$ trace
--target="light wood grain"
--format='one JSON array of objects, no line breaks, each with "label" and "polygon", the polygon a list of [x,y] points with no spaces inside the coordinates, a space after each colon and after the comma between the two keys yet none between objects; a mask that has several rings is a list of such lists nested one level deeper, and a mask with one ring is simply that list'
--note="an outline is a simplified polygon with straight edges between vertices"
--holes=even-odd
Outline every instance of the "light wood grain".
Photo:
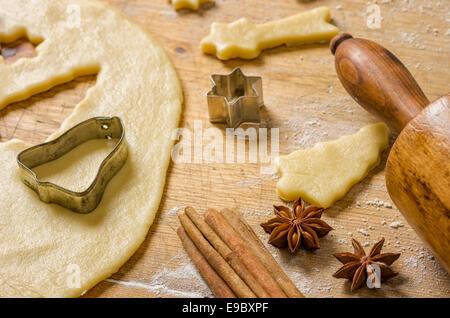
[{"label": "light wood grain", "polygon": [[[334,58],[326,44],[272,49],[263,52],[259,58],[251,61],[233,60],[224,63],[199,51],[200,40],[207,34],[211,23],[215,21],[231,22],[245,15],[254,22],[260,23],[284,17],[321,5],[330,5],[335,25],[355,36],[372,39],[389,49],[403,61],[424,91],[429,100],[433,100],[449,91],[450,37],[445,34],[450,26],[445,20],[449,7],[449,1],[433,2],[421,0],[399,1],[378,1],[383,19],[380,30],[369,29],[366,24],[367,1],[348,0],[334,1],[321,0],[313,1],[282,0],[272,1],[250,0],[216,0],[216,4],[204,6],[198,12],[186,11],[175,12],[167,0],[107,0],[110,4],[118,8],[153,34],[166,50],[174,63],[183,85],[185,102],[181,126],[192,130],[194,120],[202,120],[204,128],[209,127],[205,95],[211,86],[209,76],[213,73],[228,73],[236,66],[241,66],[246,74],[262,75],[265,101],[262,126],[280,128],[280,151],[284,153],[314,145],[318,141],[330,140],[358,131],[362,126],[378,121],[349,97],[340,83],[334,68]],[[307,297],[406,297],[450,297],[450,278],[443,268],[430,255],[419,238],[408,225],[396,208],[378,207],[370,203],[376,199],[391,203],[386,190],[384,175],[386,156],[364,181],[353,187],[349,193],[325,213],[323,218],[335,229],[321,241],[321,249],[313,253],[302,251],[292,257],[288,252],[268,247],[294,282]],[[191,205],[202,212],[209,208],[237,208],[242,212],[265,243],[268,237],[258,225],[271,216],[272,204],[282,204],[275,191],[276,177],[261,173],[259,164],[172,164],[159,213],[145,241],[133,257],[109,280],[101,283],[87,293],[86,297],[147,297],[212,296],[195,271],[176,234],[178,222],[174,207]],[[0,115],[0,134],[2,142],[16,137],[34,143],[44,140],[69,113],[95,79],[91,77],[64,85],[26,101],[9,106]],[[330,255],[336,252],[351,251],[350,233],[360,241],[371,245],[382,237],[386,238],[385,252],[403,252],[393,268],[401,273],[378,290],[362,289],[354,293],[349,292],[350,284],[331,276],[341,265]],[[396,229],[389,226],[395,220],[406,225]]]}]

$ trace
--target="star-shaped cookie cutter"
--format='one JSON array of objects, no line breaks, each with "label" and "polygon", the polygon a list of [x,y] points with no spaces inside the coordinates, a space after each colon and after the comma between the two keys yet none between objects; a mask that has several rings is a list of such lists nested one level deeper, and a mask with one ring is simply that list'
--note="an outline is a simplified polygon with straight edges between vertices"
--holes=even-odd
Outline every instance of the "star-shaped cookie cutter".
[{"label": "star-shaped cookie cutter", "polygon": [[211,79],[214,85],[211,90],[207,93],[208,109],[211,123],[222,123],[232,128],[237,128],[243,123],[260,123],[260,109],[264,104],[262,86],[262,78],[257,76],[246,76],[238,66],[228,75],[221,75],[215,74],[211,75]]},{"label": "star-shaped cookie cutter", "polygon": [[[78,213],[86,214],[92,212],[99,204],[108,183],[124,165],[128,156],[128,148],[125,137],[125,132],[123,124],[119,117],[95,117],[78,124],[54,140],[34,146],[25,150],[18,154],[17,159],[18,164],[21,169],[21,178],[24,183],[37,193],[41,201],[48,203],[54,203]],[[35,173],[32,169],[43,164],[57,159],[61,157],[83,143],[93,139],[112,139],[118,138],[118,142],[110,153],[102,162],[99,168],[95,179],[87,189],[81,192],[76,192],[66,189],[51,182],[40,181]]]}]

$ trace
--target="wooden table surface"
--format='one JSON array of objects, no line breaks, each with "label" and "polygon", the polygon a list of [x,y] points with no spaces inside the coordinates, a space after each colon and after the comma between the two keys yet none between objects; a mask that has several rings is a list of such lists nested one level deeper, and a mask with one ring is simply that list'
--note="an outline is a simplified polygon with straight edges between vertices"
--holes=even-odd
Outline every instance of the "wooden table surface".
[{"label": "wooden table surface", "polygon": [[[215,21],[230,22],[245,16],[257,23],[267,22],[323,5],[330,6],[334,23],[343,31],[379,42],[399,57],[415,77],[430,101],[450,91],[450,28],[450,1],[400,0],[384,0],[370,1],[378,6],[382,18],[379,30],[367,27],[367,20],[374,11],[367,0],[319,0],[315,1],[285,0],[270,1],[252,0],[216,0],[214,5],[205,5],[197,12],[186,10],[175,12],[167,0],[107,0],[153,34],[170,56],[180,77],[184,92],[185,104],[180,126],[193,131],[194,120],[200,120],[204,128],[214,127],[209,123],[205,95],[211,86],[209,75],[213,73],[226,74],[239,65],[245,73],[262,76],[265,102],[261,127],[280,128],[280,153],[286,153],[355,132],[362,127],[378,120],[361,108],[348,96],[336,76],[333,57],[326,44],[276,48],[263,52],[259,58],[250,61],[236,60],[223,62],[201,53],[198,42],[209,32],[210,24]],[[386,190],[384,177],[385,153],[382,162],[360,183],[354,186],[348,194],[325,213],[323,219],[336,229],[321,241],[322,248],[314,252],[301,251],[295,255],[268,246],[281,265],[306,297],[450,297],[450,277],[433,257],[395,207],[389,208],[391,202]],[[203,297],[212,295],[186,255],[176,234],[178,225],[177,212],[189,204],[202,211],[209,207],[220,209],[226,207],[239,209],[265,242],[267,237],[258,224],[271,216],[273,204],[283,204],[274,190],[278,177],[260,164],[250,163],[177,163],[171,162],[160,209],[145,241],[132,258],[111,278],[100,283],[84,296],[91,297]],[[17,138],[34,143],[41,142],[56,129],[95,82],[95,76],[85,76],[24,101],[10,105],[0,112],[0,142]],[[401,252],[402,256],[392,267],[400,274],[376,290],[365,288],[351,294],[349,282],[331,277],[341,264],[330,254],[351,250],[351,237],[361,241],[368,248],[383,236],[387,239],[384,251]],[[404,227],[394,228],[392,222],[401,222]],[[214,126],[222,132],[224,127]]]}]

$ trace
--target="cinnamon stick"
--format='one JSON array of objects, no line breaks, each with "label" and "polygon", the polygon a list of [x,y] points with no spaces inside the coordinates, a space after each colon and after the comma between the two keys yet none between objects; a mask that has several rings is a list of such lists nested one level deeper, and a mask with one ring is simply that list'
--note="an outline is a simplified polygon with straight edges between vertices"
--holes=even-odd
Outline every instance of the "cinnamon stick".
[{"label": "cinnamon stick", "polygon": [[178,216],[184,229],[192,241],[208,262],[239,298],[255,298],[256,296],[250,289],[223,258],[211,245],[205,238],[195,225],[185,213]]},{"label": "cinnamon stick", "polygon": [[281,268],[277,262],[264,245],[250,226],[238,211],[231,209],[224,209],[221,214],[229,223],[233,227],[236,232],[241,233],[242,237],[254,253],[261,261],[286,294],[289,298],[304,298],[304,296],[297,288]]},{"label": "cinnamon stick", "polygon": [[214,270],[211,266],[203,256],[189,237],[181,226],[177,231],[177,233],[185,249],[199,271],[201,275],[216,297],[221,298],[237,298],[233,292],[218,274]]},{"label": "cinnamon stick", "polygon": [[248,271],[252,274],[271,297],[280,298],[285,298],[286,295],[261,262],[252,251],[246,242],[242,238],[239,233],[235,231],[225,218],[217,211],[212,209],[208,209],[205,214],[205,220],[228,246],[233,251],[237,254],[240,260],[246,267]]},{"label": "cinnamon stick", "polygon": [[233,252],[204,220],[201,215],[196,212],[194,208],[190,207],[185,207],[185,213],[211,244],[230,265],[246,284],[247,284],[257,297],[262,298],[268,298],[270,296],[261,285],[246,268],[243,263],[239,259],[237,254]]}]

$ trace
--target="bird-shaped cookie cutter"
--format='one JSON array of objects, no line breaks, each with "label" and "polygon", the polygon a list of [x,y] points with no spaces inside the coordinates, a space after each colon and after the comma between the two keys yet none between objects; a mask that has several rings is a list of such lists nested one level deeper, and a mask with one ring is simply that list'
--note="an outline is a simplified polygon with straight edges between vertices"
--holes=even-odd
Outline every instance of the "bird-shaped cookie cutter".
[{"label": "bird-shaped cookie cutter", "polygon": [[221,75],[215,74],[211,75],[211,79],[214,85],[211,90],[207,93],[208,109],[211,123],[219,123],[226,124],[228,127],[235,128],[239,127],[242,123],[261,123],[260,112],[260,107],[264,106],[262,84],[262,78],[258,76],[246,76],[238,66],[228,75]]},{"label": "bird-shaped cookie cutter", "polygon": [[[74,212],[84,214],[92,212],[99,204],[108,183],[124,165],[128,156],[128,146],[125,137],[125,132],[122,120],[118,117],[94,117],[78,124],[64,133],[59,137],[51,141],[31,147],[18,154],[17,159],[18,164],[21,171],[21,178],[24,183],[38,194],[40,200],[46,203],[54,203],[66,208]],[[77,192],[66,189],[51,182],[46,182],[39,180],[36,174],[32,169],[45,163],[58,159],[83,143],[93,139],[116,139],[117,137],[118,142],[110,153],[102,162],[99,168],[95,179],[87,189],[81,192]]]}]

